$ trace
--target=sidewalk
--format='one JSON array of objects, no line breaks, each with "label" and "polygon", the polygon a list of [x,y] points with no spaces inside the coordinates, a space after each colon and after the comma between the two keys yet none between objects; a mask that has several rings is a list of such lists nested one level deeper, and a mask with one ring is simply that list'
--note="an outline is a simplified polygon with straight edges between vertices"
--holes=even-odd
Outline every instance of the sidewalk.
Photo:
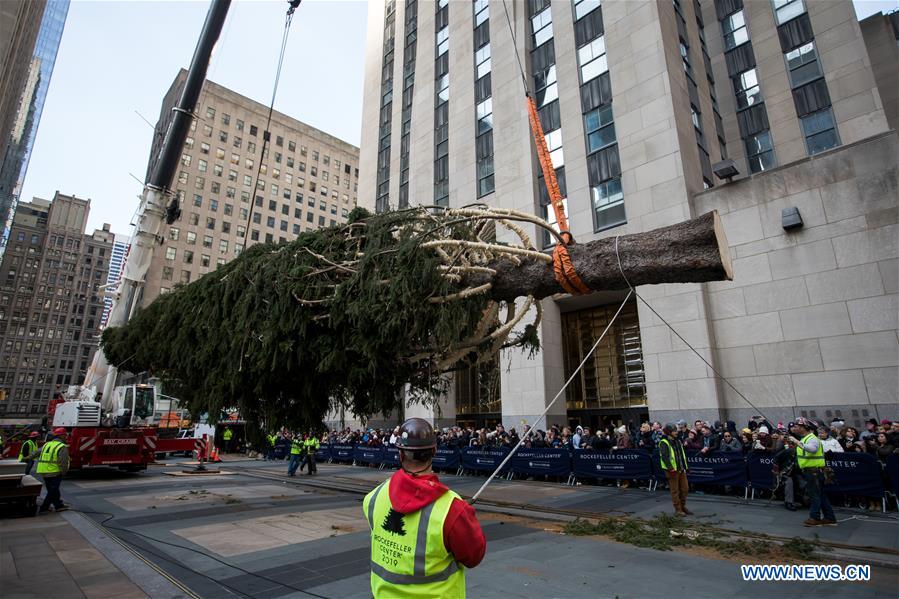
[{"label": "sidewalk", "polygon": [[0,520],[0,588],[3,599],[43,599],[54,597],[61,599],[88,598],[106,599],[113,597],[120,599],[133,599],[149,597],[186,597],[184,593],[103,533],[92,528],[80,514],[70,511],[58,514],[52,513],[37,517]]},{"label": "sidewalk", "polygon": [[[802,524],[808,516],[808,509],[791,512],[784,509],[782,502],[763,499],[745,500],[741,497],[691,493],[686,502],[695,515],[687,520],[699,526],[707,524],[728,530],[770,534],[776,536],[823,540],[856,546],[881,548],[894,555],[893,560],[899,560],[899,516],[894,512],[886,514],[834,506],[840,526],[807,528]],[[668,490],[649,491],[641,488],[620,489],[615,487],[593,485],[568,486],[563,484],[518,480],[495,479],[482,496],[485,500],[511,504],[521,504],[544,508],[603,513],[619,516],[632,516],[647,519],[663,512],[673,512]],[[319,463],[319,479],[348,479],[374,486],[391,475],[393,471],[337,464]],[[463,496],[470,497],[480,488],[487,477],[440,474],[440,480]],[[229,469],[239,470],[241,466],[279,471],[287,467],[284,462],[240,461],[231,459],[228,464]]]}]

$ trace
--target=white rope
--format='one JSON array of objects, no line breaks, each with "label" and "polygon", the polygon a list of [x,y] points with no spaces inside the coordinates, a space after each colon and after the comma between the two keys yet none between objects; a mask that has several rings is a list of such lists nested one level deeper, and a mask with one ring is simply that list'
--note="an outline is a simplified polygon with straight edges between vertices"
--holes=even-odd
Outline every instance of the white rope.
[{"label": "white rope", "polygon": [[570,384],[582,369],[605,336],[615,321],[634,292],[633,288],[631,288],[605,329],[593,345],[582,361],[568,379],[552,400],[538,417],[528,432],[520,441],[509,453],[497,468],[473,496],[470,501],[470,504],[474,504],[482,493],[495,477],[535,431],[538,423],[544,418],[548,412],[565,391]]}]

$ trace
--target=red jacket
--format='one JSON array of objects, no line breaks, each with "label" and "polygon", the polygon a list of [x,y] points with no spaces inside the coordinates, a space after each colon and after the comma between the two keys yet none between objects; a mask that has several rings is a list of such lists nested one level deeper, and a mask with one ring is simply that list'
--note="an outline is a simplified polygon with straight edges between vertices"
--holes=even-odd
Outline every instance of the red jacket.
[{"label": "red jacket", "polygon": [[[473,508],[466,502],[456,499],[452,503],[444,523],[443,537],[446,548],[458,562],[469,568],[477,566],[483,559],[486,549],[486,540]],[[393,509],[403,514],[408,514],[419,510],[435,501],[449,489],[440,483],[436,474],[426,474],[413,476],[400,469],[392,476],[389,486],[389,496]]]}]

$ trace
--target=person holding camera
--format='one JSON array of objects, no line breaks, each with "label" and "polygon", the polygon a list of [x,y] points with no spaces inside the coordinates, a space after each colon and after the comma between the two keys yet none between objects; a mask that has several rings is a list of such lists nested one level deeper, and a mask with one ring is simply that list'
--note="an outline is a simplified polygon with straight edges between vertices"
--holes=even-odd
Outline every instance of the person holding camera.
[{"label": "person holding camera", "polygon": [[[796,461],[806,482],[806,493],[811,504],[809,518],[803,523],[807,526],[837,526],[835,514],[824,491],[826,465],[823,446],[820,440],[815,435],[816,426],[804,418],[798,418],[790,427],[791,436],[789,441],[796,446]],[[823,510],[824,519],[820,518]]]}]

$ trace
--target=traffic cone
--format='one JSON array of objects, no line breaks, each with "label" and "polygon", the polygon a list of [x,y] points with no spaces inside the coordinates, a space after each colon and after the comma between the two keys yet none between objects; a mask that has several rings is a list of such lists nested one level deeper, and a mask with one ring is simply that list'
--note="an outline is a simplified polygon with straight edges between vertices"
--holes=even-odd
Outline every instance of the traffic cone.
[{"label": "traffic cone", "polygon": [[215,463],[221,462],[221,460],[219,456],[219,451],[217,447],[213,446],[213,447],[210,453],[209,459],[208,461]]}]

